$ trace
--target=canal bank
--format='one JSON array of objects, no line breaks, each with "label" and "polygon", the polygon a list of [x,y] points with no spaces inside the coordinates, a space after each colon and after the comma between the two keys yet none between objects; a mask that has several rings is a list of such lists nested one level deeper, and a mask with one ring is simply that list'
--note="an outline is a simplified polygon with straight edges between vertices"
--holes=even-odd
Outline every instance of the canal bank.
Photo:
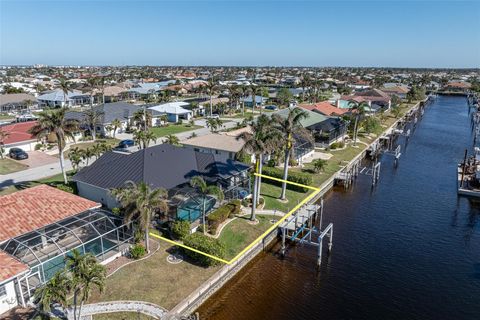
[{"label": "canal bank", "polygon": [[326,195],[324,221],[332,221],[335,226],[334,250],[318,274],[315,270],[315,249],[303,246],[290,248],[285,259],[281,259],[275,254],[277,247],[272,252],[262,253],[198,309],[202,319],[294,319],[319,318],[336,319],[340,318],[363,319],[381,318],[396,319],[474,319],[480,312],[480,248],[477,223],[479,209],[476,204],[456,196],[455,188],[456,182],[451,173],[463,149],[471,143],[466,98],[442,96],[428,108],[414,135],[404,150],[398,168],[394,169],[391,158],[383,158],[384,167],[380,181],[376,188],[370,188],[370,178],[360,176],[350,190],[339,189]]},{"label": "canal bank", "polygon": [[[277,230],[273,229],[271,232],[252,243],[250,248],[242,254],[239,257],[234,263],[224,266],[209,279],[174,307],[169,314],[188,314],[192,312],[218,290],[230,279],[234,276],[249,262],[258,254],[272,243],[276,238]],[[349,171],[352,166],[358,164],[365,157],[367,152],[374,146],[378,147],[380,140],[391,135],[395,135],[396,130],[398,134],[399,129],[405,129],[414,123],[423,115],[423,111],[428,98],[425,101],[419,102],[404,109],[404,114],[386,127],[382,134],[369,143],[361,142],[364,146],[358,148],[359,152],[348,163],[332,174],[327,180],[322,182],[319,187],[320,191],[307,203],[314,203],[334,187],[335,183],[338,179],[338,176],[343,174],[343,171]]]}]

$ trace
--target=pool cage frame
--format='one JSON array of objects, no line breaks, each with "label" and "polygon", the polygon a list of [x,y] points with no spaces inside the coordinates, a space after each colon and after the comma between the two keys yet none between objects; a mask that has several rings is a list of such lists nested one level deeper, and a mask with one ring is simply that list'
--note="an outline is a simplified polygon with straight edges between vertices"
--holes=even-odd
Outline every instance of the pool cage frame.
[{"label": "pool cage frame", "polygon": [[[46,282],[59,270],[64,267],[64,259],[72,250],[76,249],[83,253],[93,253],[98,261],[106,263],[108,259],[125,252],[134,238],[133,222],[124,224],[121,217],[117,217],[107,211],[100,209],[92,209],[49,224],[41,228],[10,239],[0,244],[0,249],[13,256],[29,267],[29,272],[19,280],[22,301],[26,298],[31,298],[35,289]],[[61,256],[61,262],[54,263]],[[99,245],[100,251],[94,251]],[[107,248],[105,244],[111,244]]]}]

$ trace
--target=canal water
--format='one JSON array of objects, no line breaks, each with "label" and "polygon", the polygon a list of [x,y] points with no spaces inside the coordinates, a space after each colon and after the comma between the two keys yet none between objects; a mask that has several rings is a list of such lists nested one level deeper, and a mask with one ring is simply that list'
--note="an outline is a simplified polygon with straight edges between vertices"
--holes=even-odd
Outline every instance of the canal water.
[{"label": "canal water", "polygon": [[383,157],[379,184],[372,190],[369,176],[360,176],[352,189],[347,191],[340,188],[325,196],[324,224],[334,222],[333,253],[324,259],[318,272],[315,267],[316,252],[314,248],[299,246],[289,249],[285,259],[278,257],[278,243],[271,251],[260,255],[198,309],[201,319],[436,319],[480,319],[480,203],[464,198],[458,198],[456,192],[456,166],[462,159],[465,148],[473,146],[466,98],[441,96],[429,105],[406,147],[402,149],[399,165],[395,168],[391,157]]}]

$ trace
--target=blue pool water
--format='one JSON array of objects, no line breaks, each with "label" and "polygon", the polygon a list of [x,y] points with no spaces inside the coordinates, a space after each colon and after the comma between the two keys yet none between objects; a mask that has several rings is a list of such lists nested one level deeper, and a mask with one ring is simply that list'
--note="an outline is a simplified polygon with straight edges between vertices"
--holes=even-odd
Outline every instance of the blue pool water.
[{"label": "blue pool water", "polygon": [[[177,208],[177,219],[182,220],[188,220],[192,222],[200,218],[202,213],[202,207],[203,207],[201,198],[191,198],[185,202]],[[206,212],[208,212],[212,209],[216,202],[216,200],[212,197],[207,197],[206,202]]]}]

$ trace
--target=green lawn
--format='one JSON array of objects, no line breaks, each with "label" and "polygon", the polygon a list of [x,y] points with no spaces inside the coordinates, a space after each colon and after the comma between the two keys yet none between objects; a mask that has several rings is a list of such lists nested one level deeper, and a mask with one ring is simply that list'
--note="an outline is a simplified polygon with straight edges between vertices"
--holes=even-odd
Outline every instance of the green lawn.
[{"label": "green lawn", "polygon": [[[188,262],[184,261],[178,264],[172,264],[165,261],[172,247],[168,247],[162,241],[160,250],[148,259],[136,262],[126,266],[107,279],[104,293],[102,294],[95,290],[92,294],[91,298],[88,302],[94,302],[124,300],[137,300],[151,302],[167,309],[171,309],[216,272],[221,266],[204,268]],[[118,319],[110,316],[96,319]],[[135,319],[136,314],[132,314],[128,319]]]},{"label": "green lawn", "polygon": [[[35,181],[30,181],[21,183],[11,186],[8,187],[4,189],[0,190],[0,196],[12,193],[21,190],[35,186],[41,184],[48,184],[52,186],[63,185],[63,176],[61,173],[56,175],[46,178]],[[69,171],[68,173],[67,171],[67,177],[70,178],[72,177],[74,173],[73,171]],[[71,181],[69,185],[72,185]]]},{"label": "green lawn", "polygon": [[93,316],[93,320],[145,320],[150,320],[157,319],[140,313],[134,312],[118,312],[116,313],[98,314]]},{"label": "green lawn", "polygon": [[[96,139],[96,141],[94,142],[81,142],[81,141],[74,144],[70,145],[70,148],[75,148],[75,147],[81,150],[84,150],[98,143],[105,143],[110,146],[113,147],[117,146],[120,141],[121,140],[113,138],[109,138],[107,139]],[[68,154],[68,150],[65,154],[66,155]]]},{"label": "green lawn", "polygon": [[265,200],[265,209],[274,210],[278,210],[286,213],[292,209],[308,195],[308,192],[302,192],[291,190],[287,188],[286,196],[289,202],[282,202],[278,200],[281,194],[281,186],[277,186],[269,183],[267,183],[267,179],[263,178],[260,191],[261,195]]},{"label": "green lawn", "polygon": [[271,226],[270,220],[274,216],[266,215],[257,215],[256,218],[258,219],[259,223],[255,225],[250,224],[247,216],[238,218],[229,223],[222,231],[219,240],[226,246],[226,258],[230,260]]},{"label": "green lawn", "polygon": [[196,129],[203,128],[200,126],[185,124],[181,124],[177,125],[173,124],[170,124],[170,125],[162,127],[154,127],[150,128],[150,132],[151,130],[157,137],[161,137],[166,136],[171,134],[175,134],[183,132],[191,131]]},{"label": "green lawn", "polygon": [[27,168],[28,168],[28,166],[8,158],[3,158],[5,159],[0,159],[0,175],[3,175],[23,170]]}]

